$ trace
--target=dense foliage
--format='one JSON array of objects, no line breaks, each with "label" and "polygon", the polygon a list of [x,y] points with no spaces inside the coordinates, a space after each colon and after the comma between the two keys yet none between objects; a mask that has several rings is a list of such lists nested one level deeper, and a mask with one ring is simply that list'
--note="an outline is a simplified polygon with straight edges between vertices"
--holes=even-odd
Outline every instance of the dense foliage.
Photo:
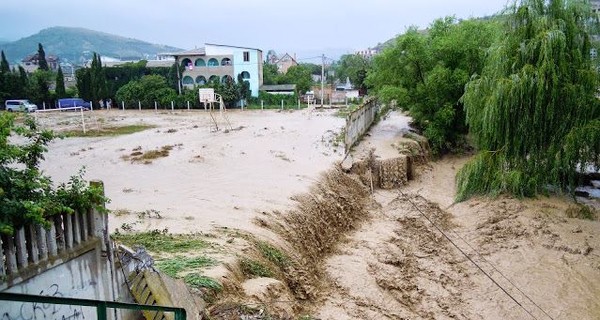
[{"label": "dense foliage", "polygon": [[310,90],[313,84],[312,73],[315,65],[311,64],[301,64],[290,67],[285,74],[278,73],[277,66],[273,64],[265,63],[263,67],[263,81],[265,85],[288,84],[296,84],[296,90],[299,95]]},{"label": "dense foliage", "polygon": [[413,28],[409,29],[406,33],[398,37],[395,44],[373,58],[373,68],[369,71],[366,82],[384,102],[396,101],[399,107],[408,111],[414,120],[414,125],[422,130],[436,153],[448,152],[462,143],[463,136],[468,132],[463,111],[463,105],[460,99],[464,92],[464,86],[473,74],[481,72],[487,48],[493,43],[497,32],[497,23],[492,20],[467,20],[458,22],[452,16],[434,21],[426,33]]},{"label": "dense foliage", "polygon": [[177,91],[177,84],[178,80],[177,75],[177,64],[175,63],[170,67],[147,67],[147,60],[142,60],[134,63],[127,63],[119,66],[111,67],[102,67],[105,73],[108,89],[108,97],[115,97],[118,90],[120,88],[133,80],[139,80],[146,75],[159,75],[165,78],[169,87]]},{"label": "dense foliage", "polygon": [[[32,118],[26,117],[24,126],[16,126],[13,114],[3,113],[0,116],[0,234],[12,234],[16,228],[26,223],[40,224],[47,226],[47,218],[59,214],[90,210],[94,205],[106,202],[101,191],[88,186],[82,179],[82,172],[75,176],[67,183],[54,188],[49,177],[43,175],[39,167],[40,162],[44,157],[48,144],[54,137],[50,131],[40,130]],[[20,143],[12,143],[13,139]]]},{"label": "dense foliage", "polygon": [[116,94],[116,99],[131,104],[137,104],[139,100],[144,107],[153,107],[155,101],[161,105],[164,106],[177,99],[177,93],[173,88],[169,87],[165,78],[158,75],[147,75],[138,80],[132,80],[119,89]]},{"label": "dense foliage", "polygon": [[591,166],[598,169],[600,165],[600,124],[597,94],[598,86],[597,71],[593,69],[590,56],[590,33],[595,30],[596,22],[586,2],[573,0],[520,0],[509,12],[500,41],[492,47],[483,72],[467,85],[463,100],[469,125],[479,151],[478,155],[461,170],[457,178],[459,199],[464,199],[476,194],[496,194],[506,192],[521,196],[528,196],[547,191],[549,185],[569,190],[577,182],[577,172]]},{"label": "dense foliage", "polygon": [[367,87],[365,82],[368,72],[371,67],[371,61],[363,56],[355,54],[350,54],[342,56],[336,66],[336,76],[340,81],[345,82],[348,78],[356,89],[357,89],[363,93],[367,93],[366,92]]},{"label": "dense foliage", "polygon": [[106,74],[101,62],[101,57],[94,52],[90,68],[81,68],[76,71],[77,86],[79,97],[87,101],[90,101],[100,107],[100,100],[108,99],[109,97],[108,86],[106,78]]}]

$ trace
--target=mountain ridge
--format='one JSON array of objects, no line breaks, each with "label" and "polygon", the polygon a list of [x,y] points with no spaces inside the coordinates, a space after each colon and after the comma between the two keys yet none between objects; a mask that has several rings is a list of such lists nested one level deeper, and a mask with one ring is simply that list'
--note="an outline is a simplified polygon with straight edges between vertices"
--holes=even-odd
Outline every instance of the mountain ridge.
[{"label": "mountain ridge", "polygon": [[6,56],[11,64],[19,62],[28,55],[37,53],[38,43],[43,44],[46,55],[56,55],[64,62],[70,62],[76,64],[80,64],[90,59],[94,51],[98,54],[123,60],[154,59],[157,53],[166,52],[183,51],[179,48],[165,45],[155,44],[144,41],[80,27],[72,27],[56,26],[40,30],[35,34],[10,42],[0,42],[0,50],[4,50]]}]

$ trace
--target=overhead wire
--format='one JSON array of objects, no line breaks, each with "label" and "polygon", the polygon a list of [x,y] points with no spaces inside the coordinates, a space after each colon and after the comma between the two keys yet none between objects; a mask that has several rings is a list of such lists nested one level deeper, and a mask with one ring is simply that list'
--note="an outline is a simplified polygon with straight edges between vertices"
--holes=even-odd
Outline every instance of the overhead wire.
[{"label": "overhead wire", "polygon": [[[406,198],[409,203],[436,229],[463,255],[480,271],[502,291],[531,317],[537,320],[538,318],[534,316],[532,312],[526,308],[506,289],[498,282],[476,262],[448,236],[446,232],[439,227],[436,223],[419,208],[402,190],[398,189],[401,195]],[[464,242],[480,257],[495,270],[523,295],[528,300],[546,315],[550,319],[554,320],[554,318],[547,313],[543,308],[536,303],[515,284],[505,276],[490,262],[486,259],[464,239],[455,232],[453,233]]]}]

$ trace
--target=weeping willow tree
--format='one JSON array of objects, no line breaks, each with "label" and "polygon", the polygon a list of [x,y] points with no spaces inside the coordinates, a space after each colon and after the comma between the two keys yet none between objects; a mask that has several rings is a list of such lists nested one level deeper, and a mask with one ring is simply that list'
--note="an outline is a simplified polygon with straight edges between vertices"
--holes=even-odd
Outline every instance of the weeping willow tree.
[{"label": "weeping willow tree", "polygon": [[508,192],[517,196],[532,196],[554,188],[570,191],[577,180],[579,171],[590,166],[598,168],[600,151],[600,123],[597,94],[598,90],[597,72],[593,69],[590,56],[590,34],[596,31],[597,19],[593,18],[588,1],[562,0],[520,0],[508,9],[504,38],[491,48],[482,74],[468,83],[463,96],[467,122],[480,152],[458,172],[457,178],[458,201],[477,194],[495,195]]}]

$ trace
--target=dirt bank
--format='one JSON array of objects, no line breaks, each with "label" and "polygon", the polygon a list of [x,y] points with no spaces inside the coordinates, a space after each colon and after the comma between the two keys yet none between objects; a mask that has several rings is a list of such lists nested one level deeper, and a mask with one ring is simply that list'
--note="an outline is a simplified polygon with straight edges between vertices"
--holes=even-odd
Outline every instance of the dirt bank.
[{"label": "dirt bank", "polygon": [[[379,208],[369,211],[370,218],[326,262],[327,273],[332,279],[333,287],[316,312],[317,318],[328,319],[600,319],[600,253],[599,222],[569,218],[574,205],[569,199],[557,197],[521,200],[503,197],[496,199],[479,198],[455,204],[454,176],[459,168],[469,159],[465,156],[447,158],[420,168],[418,178],[399,190],[386,191],[378,190],[374,196]],[[386,145],[380,158],[389,157],[389,148],[398,138],[372,139],[376,130],[364,139],[368,146]],[[460,249],[456,248],[427,218],[431,219]],[[488,273],[497,285],[483,273]]]}]

